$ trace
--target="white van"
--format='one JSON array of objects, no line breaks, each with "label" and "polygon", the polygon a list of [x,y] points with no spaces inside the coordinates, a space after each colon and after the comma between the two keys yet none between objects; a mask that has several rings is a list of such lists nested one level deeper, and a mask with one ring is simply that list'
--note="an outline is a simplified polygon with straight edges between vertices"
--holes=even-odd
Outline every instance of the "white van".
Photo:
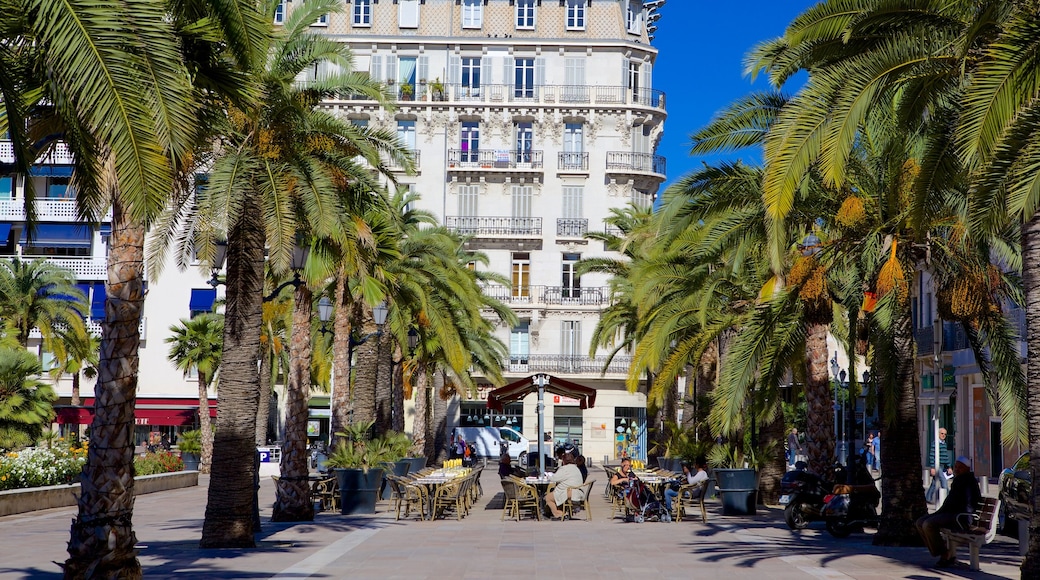
[{"label": "white van", "polygon": [[511,458],[519,461],[521,465],[525,464],[530,441],[515,429],[508,427],[456,427],[453,432],[451,442],[456,441],[458,437],[462,437],[467,443],[473,445],[477,456],[487,458],[499,458],[503,444],[507,447]]}]

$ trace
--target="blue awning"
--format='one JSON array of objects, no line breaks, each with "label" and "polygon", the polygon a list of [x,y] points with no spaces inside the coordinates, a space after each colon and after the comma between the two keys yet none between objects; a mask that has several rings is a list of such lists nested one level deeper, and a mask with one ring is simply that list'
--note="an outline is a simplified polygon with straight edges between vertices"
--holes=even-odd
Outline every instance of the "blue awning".
[{"label": "blue awning", "polygon": [[8,223],[0,223],[0,245],[6,245],[11,230],[12,224]]},{"label": "blue awning", "polygon": [[71,177],[73,170],[73,166],[69,165],[38,165],[31,168],[30,173],[32,176],[55,177]]},{"label": "blue awning", "polygon": [[90,315],[91,319],[96,320],[103,320],[105,316],[106,288],[104,284],[93,284],[93,295],[91,300]]},{"label": "blue awning", "polygon": [[192,289],[189,304],[189,311],[194,312],[211,312],[216,299],[216,289]]},{"label": "blue awning", "polygon": [[[74,248],[90,248],[92,236],[91,227],[81,224],[37,224],[36,231],[31,245],[35,247]],[[24,245],[28,243],[28,229],[22,231],[20,243]]]},{"label": "blue awning", "polygon": [[99,226],[98,230],[101,236],[107,236],[111,235],[112,227],[110,223],[104,223]]}]

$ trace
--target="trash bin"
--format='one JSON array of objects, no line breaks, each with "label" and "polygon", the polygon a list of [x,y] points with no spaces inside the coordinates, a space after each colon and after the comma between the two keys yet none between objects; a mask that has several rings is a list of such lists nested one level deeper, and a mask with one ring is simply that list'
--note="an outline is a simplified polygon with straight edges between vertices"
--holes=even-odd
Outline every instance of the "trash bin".
[{"label": "trash bin", "polygon": [[718,490],[721,496],[723,515],[755,515],[756,511],[758,482],[756,470],[751,469],[718,468],[713,471],[718,484]]}]

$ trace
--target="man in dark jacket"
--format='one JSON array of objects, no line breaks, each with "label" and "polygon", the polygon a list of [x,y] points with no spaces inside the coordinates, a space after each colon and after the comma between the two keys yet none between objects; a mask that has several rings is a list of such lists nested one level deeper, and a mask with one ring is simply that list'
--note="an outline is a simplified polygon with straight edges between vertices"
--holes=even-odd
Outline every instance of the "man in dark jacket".
[{"label": "man in dark jacket", "polygon": [[955,552],[948,551],[940,535],[940,528],[959,529],[961,524],[957,521],[958,514],[975,513],[981,506],[981,493],[977,481],[971,469],[971,459],[960,455],[953,466],[954,475],[949,494],[939,509],[933,514],[923,516],[916,521],[916,526],[931,554],[940,558],[936,564],[939,568],[949,567],[956,563]]}]

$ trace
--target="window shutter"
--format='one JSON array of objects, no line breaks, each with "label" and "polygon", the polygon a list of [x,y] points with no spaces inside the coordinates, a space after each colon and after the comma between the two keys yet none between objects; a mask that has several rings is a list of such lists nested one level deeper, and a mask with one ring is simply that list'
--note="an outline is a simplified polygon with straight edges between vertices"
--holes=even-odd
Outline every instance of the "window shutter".
[{"label": "window shutter", "polygon": [[457,85],[460,83],[461,75],[461,58],[457,56],[449,56],[448,76],[447,83],[453,85]]},{"label": "window shutter", "polygon": [[621,64],[622,68],[622,74],[621,76],[622,80],[621,84],[624,89],[630,89],[630,80],[629,75],[630,61],[627,59],[623,59]]},{"label": "window shutter", "polygon": [[370,77],[376,81],[384,81],[383,57],[380,55],[374,55],[371,57],[370,68]]},{"label": "window shutter", "polygon": [[388,81],[392,81],[396,82],[398,79],[398,60],[396,56],[386,56],[386,66],[384,79]]},{"label": "window shutter", "polygon": [[544,58],[535,58],[535,78],[534,80],[535,86],[543,86],[546,82],[546,63]]},{"label": "window shutter", "polygon": [[652,78],[653,70],[653,64],[649,62],[645,62],[643,66],[643,71],[644,79],[643,86],[649,89],[653,88]]},{"label": "window shutter", "polygon": [[493,84],[492,60],[491,57],[485,56],[481,58],[481,85],[489,85]]},{"label": "window shutter", "polygon": [[419,56],[417,60],[417,80],[422,81],[422,80],[431,81],[429,77],[429,56]]},{"label": "window shutter", "polygon": [[512,57],[503,57],[503,85],[512,86],[515,84],[515,59]]}]

